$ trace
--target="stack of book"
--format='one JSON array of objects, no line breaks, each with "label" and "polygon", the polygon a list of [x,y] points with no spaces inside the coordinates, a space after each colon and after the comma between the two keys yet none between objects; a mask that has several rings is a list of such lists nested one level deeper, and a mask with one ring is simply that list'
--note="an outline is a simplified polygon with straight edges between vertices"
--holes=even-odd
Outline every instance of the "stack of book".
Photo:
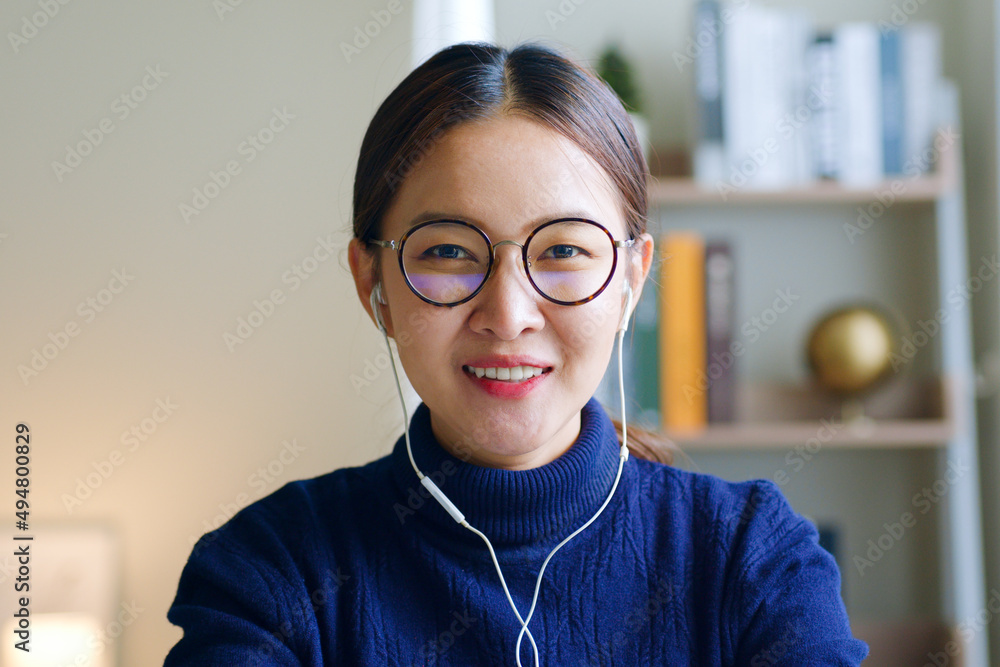
[{"label": "stack of book", "polygon": [[735,379],[737,356],[733,354],[735,319],[735,272],[731,247],[726,241],[707,241],[695,232],[679,231],[666,234],[660,240],[661,258],[657,304],[659,310],[657,340],[660,418],[662,427],[673,432],[696,431],[709,422],[733,422],[735,409]]},{"label": "stack of book", "polygon": [[[734,345],[738,345],[735,328],[735,276],[733,255],[730,243],[720,240],[706,240],[693,231],[665,233],[658,241],[658,268],[648,275],[623,347],[628,415],[630,422],[647,427],[662,428],[675,434],[701,429],[706,423],[734,421],[735,416],[735,377],[739,354],[733,354]],[[613,358],[598,395],[608,411],[616,416],[619,410],[616,363]]]},{"label": "stack of book", "polygon": [[936,107],[941,76],[941,37],[937,25],[894,16],[877,22],[844,23],[827,32],[817,31],[803,11],[761,7],[744,2],[730,4],[712,0],[698,0],[693,40],[698,50],[694,71],[699,113],[699,132],[693,160],[696,181],[723,194],[744,189],[775,189],[799,186],[820,178],[836,179],[850,186],[868,186],[897,175],[917,176],[932,167],[930,148],[940,120]]}]

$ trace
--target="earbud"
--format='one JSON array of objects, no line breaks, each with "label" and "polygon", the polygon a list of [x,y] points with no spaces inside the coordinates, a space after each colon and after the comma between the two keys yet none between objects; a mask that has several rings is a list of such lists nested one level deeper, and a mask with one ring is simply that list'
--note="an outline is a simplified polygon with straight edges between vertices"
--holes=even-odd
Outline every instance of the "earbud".
[{"label": "earbud", "polygon": [[375,284],[370,296],[370,302],[377,327],[382,333],[386,333],[386,328],[382,316],[380,305],[384,305],[387,303],[384,299],[382,292],[382,287],[380,282]]},{"label": "earbud", "polygon": [[633,292],[629,282],[625,281],[624,285],[625,303],[623,310],[622,317],[618,325],[618,331],[623,332],[627,330],[629,317],[631,313],[631,309],[633,297]]}]

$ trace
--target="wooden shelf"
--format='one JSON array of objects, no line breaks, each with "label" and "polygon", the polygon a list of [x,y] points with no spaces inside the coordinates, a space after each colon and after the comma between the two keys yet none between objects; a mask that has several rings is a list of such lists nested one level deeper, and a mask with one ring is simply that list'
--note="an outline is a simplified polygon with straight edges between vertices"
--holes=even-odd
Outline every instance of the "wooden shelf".
[{"label": "wooden shelf", "polygon": [[952,397],[952,384],[942,379],[921,380],[901,379],[883,387],[862,400],[865,419],[845,422],[843,402],[813,386],[763,383],[741,386],[738,391],[736,411],[737,420],[730,423],[711,424],[697,431],[685,432],[665,430],[664,434],[681,448],[689,450],[755,450],[794,447],[815,439],[825,447],[850,448],[926,448],[943,447],[955,434],[955,419],[950,407],[955,404]]},{"label": "wooden shelf", "polygon": [[886,199],[892,194],[895,202],[930,203],[955,189],[957,182],[957,168],[954,150],[944,150],[939,155],[934,173],[915,177],[905,174],[868,187],[847,187],[835,181],[818,181],[799,187],[776,190],[744,189],[727,190],[724,196],[716,187],[704,187],[689,177],[658,175],[651,177],[648,188],[650,206],[669,205],[742,205],[750,204],[825,203],[861,204],[876,201],[879,195]]},{"label": "wooden shelf", "polygon": [[862,664],[866,667],[897,667],[907,665],[923,665],[928,663],[928,655],[936,655],[945,654],[948,667],[962,667],[966,662],[960,649],[962,644],[958,630],[940,621],[925,620],[902,622],[866,621],[852,622],[852,631],[855,636],[868,644],[870,649],[869,655]]}]

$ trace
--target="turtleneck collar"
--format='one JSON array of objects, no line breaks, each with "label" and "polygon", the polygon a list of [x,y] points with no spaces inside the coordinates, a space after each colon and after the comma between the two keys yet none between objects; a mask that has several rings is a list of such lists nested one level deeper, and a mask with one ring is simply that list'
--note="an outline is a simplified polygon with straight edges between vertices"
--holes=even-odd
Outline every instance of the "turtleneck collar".
[{"label": "turtleneck collar", "polygon": [[[466,462],[448,453],[432,434],[429,408],[421,402],[410,422],[410,437],[414,460],[423,474],[431,477],[465,516],[468,522],[488,536],[495,545],[524,545],[556,535],[563,536],[593,515],[608,495],[618,469],[619,447],[614,425],[598,401],[592,397],[581,411],[581,432],[571,448],[556,460],[536,468],[515,471],[481,466]],[[391,455],[393,471],[401,506],[414,510],[420,519],[449,527],[458,532],[467,533],[434,499],[412,494],[429,495],[421,485],[408,457],[405,438],[400,436]]]}]

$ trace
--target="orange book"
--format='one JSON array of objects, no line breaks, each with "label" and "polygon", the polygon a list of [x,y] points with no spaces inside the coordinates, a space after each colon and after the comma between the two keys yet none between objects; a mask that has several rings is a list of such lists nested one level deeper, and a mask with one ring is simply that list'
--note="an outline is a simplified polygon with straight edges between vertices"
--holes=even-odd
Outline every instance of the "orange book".
[{"label": "orange book", "polygon": [[697,234],[692,232],[670,232],[661,238],[662,258],[660,277],[660,335],[659,339],[661,416],[663,429],[671,431],[694,431],[703,428],[707,421],[706,342],[704,264],[705,248],[704,240]]}]

